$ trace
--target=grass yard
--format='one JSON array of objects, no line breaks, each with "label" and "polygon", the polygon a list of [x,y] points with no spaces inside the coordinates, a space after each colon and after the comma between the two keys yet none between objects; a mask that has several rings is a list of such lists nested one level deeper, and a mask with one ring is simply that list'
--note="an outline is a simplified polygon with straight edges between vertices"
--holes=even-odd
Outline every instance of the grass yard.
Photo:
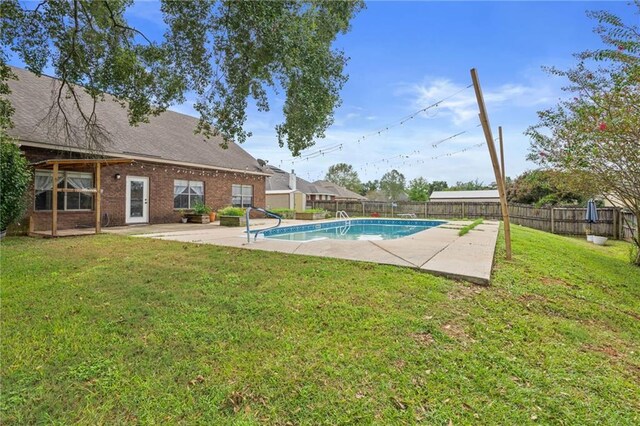
[{"label": "grass yard", "polygon": [[607,248],[515,226],[513,230],[514,261],[504,262],[502,247],[498,251],[493,287],[485,288],[390,266],[108,235],[56,240],[8,238],[1,244],[1,424],[259,424],[525,424],[640,424],[640,269],[627,264],[629,244],[614,242]]}]

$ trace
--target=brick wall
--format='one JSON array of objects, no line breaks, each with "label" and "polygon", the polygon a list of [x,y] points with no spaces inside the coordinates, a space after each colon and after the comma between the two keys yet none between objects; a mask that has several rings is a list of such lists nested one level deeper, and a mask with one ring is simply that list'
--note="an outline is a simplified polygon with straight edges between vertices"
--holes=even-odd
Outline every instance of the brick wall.
[{"label": "brick wall", "polygon": [[[102,189],[102,226],[125,226],[126,184],[126,176],[149,177],[149,222],[153,224],[178,222],[181,216],[173,207],[173,197],[174,179],[182,180],[203,181],[205,188],[205,204],[216,210],[231,204],[232,184],[253,185],[254,207],[265,207],[265,177],[247,174],[167,165],[158,163],[136,161],[134,164],[102,167],[101,185]],[[95,211],[82,212],[58,211],[58,229],[64,229],[87,226],[92,227],[95,222]],[[26,217],[32,216],[34,230],[45,230],[51,228],[51,211],[33,211],[33,203],[34,191],[31,187]],[[71,158],[69,153],[22,146],[22,150],[30,163],[48,159],[61,158]],[[77,171],[93,172],[92,168]],[[120,175],[120,179],[115,178],[116,173]]]}]

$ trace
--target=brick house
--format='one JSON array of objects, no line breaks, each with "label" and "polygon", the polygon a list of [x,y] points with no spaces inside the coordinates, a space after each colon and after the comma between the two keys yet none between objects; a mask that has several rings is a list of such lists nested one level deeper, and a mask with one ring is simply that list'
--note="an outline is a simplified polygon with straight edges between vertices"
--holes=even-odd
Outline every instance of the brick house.
[{"label": "brick house", "polygon": [[[169,111],[136,126],[129,125],[126,109],[108,95],[96,105],[96,116],[105,131],[101,146],[88,149],[89,143],[69,98],[63,101],[72,125],[70,132],[62,131],[59,118],[51,108],[53,97],[60,85],[58,80],[45,76],[39,77],[26,70],[12,68],[18,79],[9,81],[11,102],[15,109],[13,117],[14,127],[7,132],[16,139],[25,155],[34,168],[34,179],[26,215],[34,231],[50,229],[52,218],[53,175],[51,170],[41,166],[48,160],[65,159],[131,159],[129,164],[115,164],[101,168],[81,165],[58,172],[57,221],[59,229],[94,226],[96,218],[96,193],[86,192],[85,188],[93,188],[97,179],[96,170],[100,173],[100,218],[102,226],[117,226],[130,224],[179,222],[181,209],[188,210],[200,201],[216,210],[227,205],[265,207],[265,180],[271,173],[265,169],[249,154],[236,144],[229,142],[227,150],[220,146],[222,139],[218,137],[207,139],[193,132],[199,120],[190,116]],[[84,109],[91,110],[92,103],[88,94],[77,98]]]}]

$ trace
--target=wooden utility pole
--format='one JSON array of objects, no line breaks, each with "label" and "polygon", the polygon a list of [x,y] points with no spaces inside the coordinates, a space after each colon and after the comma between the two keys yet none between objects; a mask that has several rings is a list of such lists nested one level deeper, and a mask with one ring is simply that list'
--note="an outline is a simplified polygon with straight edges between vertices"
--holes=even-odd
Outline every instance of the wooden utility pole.
[{"label": "wooden utility pole", "polygon": [[506,196],[505,180],[501,171],[487,114],[482,92],[479,81],[476,69],[474,68],[470,70],[472,79],[479,109],[479,115],[485,137],[488,147],[499,193],[503,220],[505,239],[506,259],[511,260],[511,243],[510,226],[508,206]]},{"label": "wooden utility pole", "polygon": [[498,126],[499,134],[499,140],[500,152],[501,172],[504,180],[505,190],[506,188],[506,172],[505,167],[504,154],[503,137],[502,126]]}]

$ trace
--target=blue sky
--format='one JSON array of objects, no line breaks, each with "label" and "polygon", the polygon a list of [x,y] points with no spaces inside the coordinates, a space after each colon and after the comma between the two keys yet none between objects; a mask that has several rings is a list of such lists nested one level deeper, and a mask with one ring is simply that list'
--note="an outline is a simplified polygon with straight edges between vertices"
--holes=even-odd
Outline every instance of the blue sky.
[{"label": "blue sky", "polygon": [[[350,77],[342,92],[343,105],[336,111],[334,125],[326,132],[326,139],[317,141],[317,147],[305,151],[309,155],[323,148],[343,144],[341,149],[301,161],[292,159],[287,150],[278,147],[274,127],[281,119],[282,99],[272,96],[270,113],[260,113],[251,108],[246,126],[254,134],[243,146],[249,153],[310,180],[321,179],[330,165],[340,162],[353,164],[362,180],[379,179],[386,171],[396,168],[409,180],[421,175],[429,180],[464,181],[478,178],[487,183],[495,180],[486,146],[470,148],[484,141],[477,116],[477,107],[472,89],[463,89],[471,83],[469,70],[474,66],[478,71],[495,137],[499,125],[504,128],[507,176],[515,176],[536,166],[525,161],[529,140],[522,134],[528,126],[536,123],[536,111],[554,105],[562,95],[563,81],[542,72],[541,65],[567,67],[574,63],[572,53],[600,46],[600,39],[592,32],[595,22],[586,17],[585,10],[609,10],[628,21],[640,19],[625,2],[368,2],[367,7],[353,19],[351,32],[339,38],[336,43],[350,59],[346,70]],[[160,37],[163,31],[159,5],[154,2],[137,2],[128,15],[131,23],[153,37]],[[377,135],[376,131],[454,93],[459,93],[447,101],[410,120]],[[195,115],[190,103],[173,106],[174,111]],[[433,147],[433,143],[462,131],[466,133]],[[446,154],[467,149],[459,154]]]}]

